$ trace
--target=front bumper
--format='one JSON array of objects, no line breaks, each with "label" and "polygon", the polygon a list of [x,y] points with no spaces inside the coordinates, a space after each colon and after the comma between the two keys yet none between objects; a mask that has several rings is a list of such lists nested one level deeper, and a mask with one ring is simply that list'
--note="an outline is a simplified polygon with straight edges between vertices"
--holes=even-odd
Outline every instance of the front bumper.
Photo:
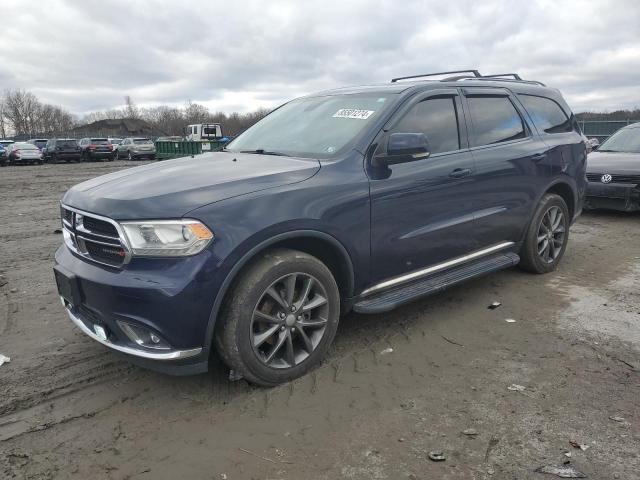
[{"label": "front bumper", "polygon": [[[208,250],[192,257],[178,258],[135,258],[124,268],[113,268],[100,265],[79,257],[63,245],[55,253],[55,270],[65,278],[72,279],[73,295],[58,282],[58,287],[66,312],[75,325],[87,335],[102,344],[127,356],[128,360],[144,367],[172,374],[192,374],[206,371],[208,367],[209,347],[206,336],[216,291],[215,259]],[[122,323],[138,326],[161,337],[168,345],[168,350],[142,346],[134,342],[122,328]]]},{"label": "front bumper", "polygon": [[608,209],[628,212],[640,210],[640,191],[635,184],[612,183],[606,184],[598,182],[589,182],[587,188],[587,195],[584,206],[588,209]]},{"label": "front bumper", "polygon": [[159,350],[155,352],[148,349],[137,348],[116,343],[108,338],[102,338],[92,329],[93,325],[90,319],[84,317],[80,311],[72,306],[65,300],[61,296],[61,300],[69,317],[76,326],[84,333],[94,340],[114,350],[133,356],[151,360],[164,361],[178,360],[193,357],[199,355],[202,351],[201,347],[194,348],[186,350]]}]

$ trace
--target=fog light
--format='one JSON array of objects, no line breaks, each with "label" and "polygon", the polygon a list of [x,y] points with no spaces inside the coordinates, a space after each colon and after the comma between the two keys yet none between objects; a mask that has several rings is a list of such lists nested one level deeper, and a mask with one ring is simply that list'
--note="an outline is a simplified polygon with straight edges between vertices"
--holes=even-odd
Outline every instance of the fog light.
[{"label": "fog light", "polygon": [[118,325],[130,340],[140,346],[155,349],[163,349],[167,350],[171,348],[168,343],[162,339],[159,335],[144,327],[139,325],[136,325],[120,321],[117,321]]}]

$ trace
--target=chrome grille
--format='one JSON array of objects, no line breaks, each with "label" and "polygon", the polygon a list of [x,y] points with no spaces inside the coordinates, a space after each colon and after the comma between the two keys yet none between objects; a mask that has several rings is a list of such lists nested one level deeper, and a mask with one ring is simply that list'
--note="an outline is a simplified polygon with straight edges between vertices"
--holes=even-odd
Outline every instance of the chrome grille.
[{"label": "chrome grille", "polygon": [[[612,178],[611,183],[639,184],[640,184],[640,175],[629,175],[611,174]],[[588,181],[602,183],[601,179],[604,173],[587,173],[587,177]]]},{"label": "chrome grille", "polygon": [[129,250],[116,222],[110,219],[62,205],[61,214],[65,244],[73,251],[79,255],[99,263],[113,267],[120,267],[128,262],[130,258]]}]

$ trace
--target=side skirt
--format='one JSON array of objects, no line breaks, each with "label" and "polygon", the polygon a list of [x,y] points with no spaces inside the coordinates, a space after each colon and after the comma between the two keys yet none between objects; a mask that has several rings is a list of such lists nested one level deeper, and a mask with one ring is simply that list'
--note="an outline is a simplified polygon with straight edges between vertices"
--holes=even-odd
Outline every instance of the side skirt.
[{"label": "side skirt", "polygon": [[518,264],[520,259],[516,253],[506,252],[508,253],[499,253],[463,264],[454,266],[450,268],[396,287],[383,290],[378,293],[372,293],[363,298],[357,299],[353,306],[353,310],[359,313],[383,313],[394,309],[399,306],[423,297],[437,293],[449,287],[473,278],[511,267]]}]

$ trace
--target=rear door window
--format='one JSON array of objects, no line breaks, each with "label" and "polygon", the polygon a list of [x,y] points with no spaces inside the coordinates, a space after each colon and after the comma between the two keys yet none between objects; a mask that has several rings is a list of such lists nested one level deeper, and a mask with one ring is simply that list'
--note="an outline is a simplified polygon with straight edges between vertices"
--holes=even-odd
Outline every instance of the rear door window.
[{"label": "rear door window", "polygon": [[573,126],[571,120],[556,102],[548,98],[523,94],[517,95],[525,107],[539,131],[551,134],[569,132],[573,131]]},{"label": "rear door window", "polygon": [[460,138],[455,100],[452,96],[425,99],[409,110],[393,130],[394,132],[409,133],[424,133],[429,143],[432,154],[460,150]]},{"label": "rear door window", "polygon": [[467,97],[473,129],[472,146],[490,145],[525,138],[526,133],[523,121],[510,99],[506,96],[472,95]]}]

